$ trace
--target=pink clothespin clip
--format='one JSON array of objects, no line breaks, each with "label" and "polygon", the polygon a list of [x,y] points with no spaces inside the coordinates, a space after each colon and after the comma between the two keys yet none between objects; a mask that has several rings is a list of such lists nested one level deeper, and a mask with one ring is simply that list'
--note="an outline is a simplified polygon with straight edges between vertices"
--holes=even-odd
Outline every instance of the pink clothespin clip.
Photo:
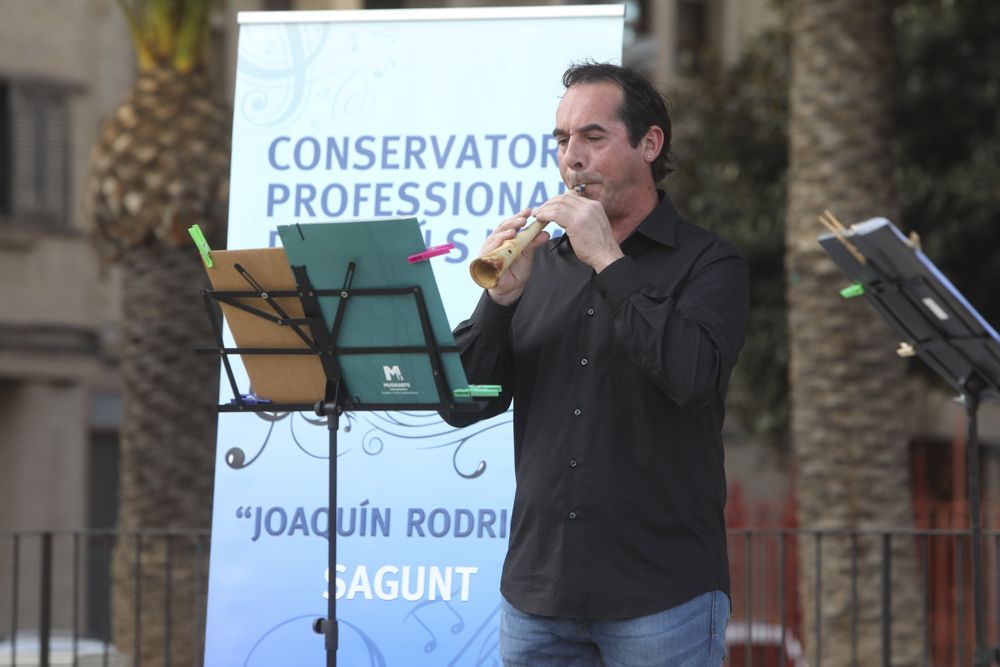
[{"label": "pink clothespin clip", "polygon": [[420,261],[424,261],[436,256],[447,254],[455,247],[455,243],[448,243],[443,245],[433,246],[421,252],[412,255],[407,258],[409,263],[415,263]]}]

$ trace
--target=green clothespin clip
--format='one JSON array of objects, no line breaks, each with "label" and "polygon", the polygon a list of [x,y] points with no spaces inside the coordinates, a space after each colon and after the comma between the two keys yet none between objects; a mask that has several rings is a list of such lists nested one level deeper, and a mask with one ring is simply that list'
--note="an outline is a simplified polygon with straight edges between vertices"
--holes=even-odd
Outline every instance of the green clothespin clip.
[{"label": "green clothespin clip", "polygon": [[851,285],[841,290],[840,295],[846,299],[862,296],[864,293],[864,286],[861,282],[856,282]]},{"label": "green clothespin clip", "polygon": [[453,390],[454,397],[496,397],[500,395],[501,389],[501,385],[469,385],[468,387]]},{"label": "green clothespin clip", "polygon": [[211,258],[211,250],[198,224],[194,224],[188,230],[190,235],[198,248],[205,266],[209,268],[213,267],[213,261]]}]

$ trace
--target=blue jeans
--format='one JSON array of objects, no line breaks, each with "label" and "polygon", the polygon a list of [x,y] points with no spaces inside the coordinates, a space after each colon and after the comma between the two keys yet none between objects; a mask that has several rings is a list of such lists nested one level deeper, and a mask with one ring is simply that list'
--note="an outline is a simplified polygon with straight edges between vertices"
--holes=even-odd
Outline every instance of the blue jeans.
[{"label": "blue jeans", "polygon": [[730,611],[729,597],[720,590],[701,595],[668,610],[640,617],[620,620],[599,620],[544,617],[523,612],[503,600],[500,630],[500,651],[504,667],[718,667],[725,656],[725,630]]}]

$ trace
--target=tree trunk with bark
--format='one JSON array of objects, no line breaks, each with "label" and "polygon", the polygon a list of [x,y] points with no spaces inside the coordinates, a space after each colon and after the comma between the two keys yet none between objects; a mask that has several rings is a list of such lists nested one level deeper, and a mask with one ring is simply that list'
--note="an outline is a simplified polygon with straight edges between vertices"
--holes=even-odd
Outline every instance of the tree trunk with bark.
[{"label": "tree trunk with bark", "polygon": [[[213,335],[199,290],[208,286],[199,254],[193,247],[172,249],[157,246],[133,249],[123,257],[122,377],[124,410],[121,439],[118,528],[125,532],[207,529],[211,522],[219,370],[213,358],[194,354],[196,347],[211,346]],[[187,536],[152,535],[141,538],[120,536],[112,558],[112,630],[118,650],[133,656],[136,664],[147,666],[199,664],[207,590],[207,546]]]},{"label": "tree trunk with bark", "polygon": [[[121,362],[124,410],[120,439],[118,528],[128,534],[135,531],[204,530],[210,526],[214,467],[219,370],[217,360],[195,354],[196,348],[213,345],[213,334],[199,290],[208,287],[206,272],[186,228],[199,223],[213,247],[220,248],[225,237],[230,147],[231,111],[213,83],[200,71],[181,72],[162,67],[142,70],[134,86],[103,129],[91,155],[90,204],[102,249],[122,265]],[[115,646],[143,666],[199,664],[207,589],[207,545],[197,545],[191,537],[170,538],[159,536],[119,538],[112,557],[112,627]]]},{"label": "tree trunk with bark", "polygon": [[[816,217],[827,208],[846,224],[878,216],[899,218],[889,144],[891,91],[892,35],[891,0],[793,0],[789,197],[786,234],[786,255],[793,449],[799,526],[805,530],[862,531],[911,528],[913,524],[908,451],[908,389],[904,364],[894,353],[895,339],[875,311],[861,299],[845,301],[838,294],[847,281],[816,243],[823,230]],[[883,664],[882,615],[891,614],[891,665],[917,665],[920,657],[922,598],[912,537],[887,540],[877,533],[853,539],[845,535],[807,536],[800,540],[799,586],[804,614],[803,636],[811,663],[827,666]],[[891,556],[891,600],[883,610],[881,564]]]}]

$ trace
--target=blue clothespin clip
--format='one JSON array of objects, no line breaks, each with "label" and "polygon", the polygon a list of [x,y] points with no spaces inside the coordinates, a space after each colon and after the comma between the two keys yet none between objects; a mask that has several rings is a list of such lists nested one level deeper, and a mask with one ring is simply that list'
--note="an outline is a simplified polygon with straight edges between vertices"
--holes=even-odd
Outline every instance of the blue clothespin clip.
[{"label": "blue clothespin clip", "polygon": [[[259,398],[252,391],[247,394],[240,394],[240,402],[245,405],[264,405],[274,402],[270,399]],[[236,405],[237,403],[236,398],[231,398],[228,405]]]}]

